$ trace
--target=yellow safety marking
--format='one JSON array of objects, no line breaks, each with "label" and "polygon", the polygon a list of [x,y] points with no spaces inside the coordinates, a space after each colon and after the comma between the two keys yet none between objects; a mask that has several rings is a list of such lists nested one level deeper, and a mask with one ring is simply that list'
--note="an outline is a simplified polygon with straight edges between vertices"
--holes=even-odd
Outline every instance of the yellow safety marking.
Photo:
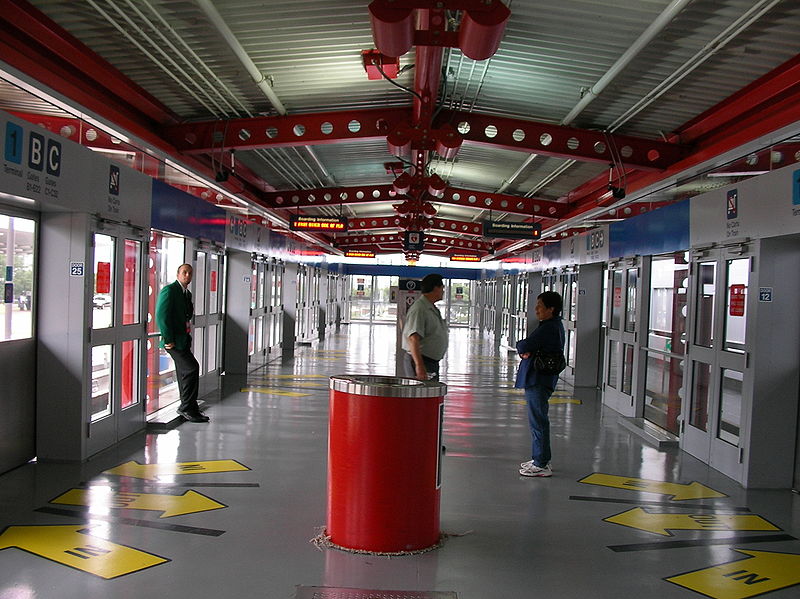
[{"label": "yellow safety marking", "polygon": [[800,584],[800,554],[793,554],[739,549],[733,550],[751,557],[667,578],[667,581],[715,599],[743,599]]},{"label": "yellow safety marking", "polygon": [[88,535],[78,531],[86,530],[85,526],[61,525],[57,526],[9,526],[0,536],[0,550],[15,547],[56,562],[106,579],[110,579],[171,561],[165,558],[129,547],[113,543],[101,538]]},{"label": "yellow safety marking", "polygon": [[294,386],[299,387],[303,387],[323,389],[327,389],[329,386],[328,384],[316,382],[299,382],[294,384]]},{"label": "yellow safety marking", "polygon": [[107,474],[125,476],[150,480],[157,480],[159,476],[168,475],[202,474],[239,471],[249,471],[249,468],[234,460],[213,460],[209,461],[174,463],[140,464],[135,461],[130,461],[103,472]]},{"label": "yellow safety marking", "polygon": [[604,521],[665,536],[673,536],[670,530],[742,531],[777,531],[782,530],[760,516],[752,514],[716,514],[706,513],[688,514],[656,513],[648,512],[638,507],[604,519]]},{"label": "yellow safety marking", "polygon": [[299,397],[310,396],[310,394],[306,393],[290,391],[283,391],[276,388],[266,387],[242,387],[239,392],[248,392],[265,394],[278,395],[293,397]]},{"label": "yellow safety marking", "polygon": [[671,483],[663,481],[651,480],[597,473],[593,473],[578,482],[628,490],[654,493],[672,496],[672,500],[678,501],[688,499],[719,498],[728,496],[694,481],[688,484]]},{"label": "yellow safety marking", "polygon": [[153,494],[128,492],[116,490],[106,487],[94,487],[90,489],[79,489],[73,488],[50,502],[56,504],[76,505],[91,507],[163,511],[160,518],[164,518],[224,508],[228,506],[190,489],[182,495]]}]

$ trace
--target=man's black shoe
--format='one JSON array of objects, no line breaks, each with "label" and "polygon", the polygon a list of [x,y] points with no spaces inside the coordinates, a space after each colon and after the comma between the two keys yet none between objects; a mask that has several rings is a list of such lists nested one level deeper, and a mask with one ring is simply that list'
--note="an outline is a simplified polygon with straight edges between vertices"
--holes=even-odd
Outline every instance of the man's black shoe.
[{"label": "man's black shoe", "polygon": [[192,413],[182,410],[178,410],[178,414],[188,421],[193,422],[199,423],[204,422],[209,422],[210,418],[201,413]]}]

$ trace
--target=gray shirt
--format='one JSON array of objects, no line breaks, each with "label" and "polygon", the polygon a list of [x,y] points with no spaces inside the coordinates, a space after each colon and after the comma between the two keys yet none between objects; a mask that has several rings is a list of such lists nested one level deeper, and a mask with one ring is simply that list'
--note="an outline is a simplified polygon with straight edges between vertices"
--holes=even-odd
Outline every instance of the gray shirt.
[{"label": "gray shirt", "polygon": [[423,294],[412,304],[407,313],[402,336],[402,348],[410,354],[410,345],[408,339],[412,334],[417,333],[421,338],[420,347],[422,355],[434,360],[441,360],[446,352],[448,344],[448,328],[438,309]]}]

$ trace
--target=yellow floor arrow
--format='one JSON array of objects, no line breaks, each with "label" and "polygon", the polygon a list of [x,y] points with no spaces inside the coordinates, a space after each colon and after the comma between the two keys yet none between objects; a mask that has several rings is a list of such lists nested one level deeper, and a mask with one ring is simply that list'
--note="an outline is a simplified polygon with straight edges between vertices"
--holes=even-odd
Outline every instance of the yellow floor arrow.
[{"label": "yellow floor arrow", "polygon": [[0,550],[15,547],[45,558],[95,575],[107,579],[113,578],[165,563],[168,559],[79,532],[85,530],[85,526],[65,526],[9,526],[0,536]]},{"label": "yellow floor arrow", "polygon": [[690,499],[713,498],[727,497],[728,496],[696,482],[685,484],[671,483],[663,481],[650,480],[597,473],[593,473],[578,482],[583,483],[629,490],[654,493],[672,496],[672,500],[678,501]]},{"label": "yellow floor arrow", "polygon": [[164,511],[160,518],[164,518],[224,508],[228,506],[190,489],[182,495],[136,493],[120,491],[105,487],[94,487],[90,489],[72,489],[53,500],[49,503],[94,507],[145,510]]},{"label": "yellow floor arrow", "polygon": [[290,391],[285,391],[269,387],[244,387],[239,390],[245,393],[250,392],[264,394],[277,395],[293,397],[301,397],[310,396],[310,394],[306,393]]},{"label": "yellow floor arrow", "polygon": [[794,554],[736,549],[734,550],[751,557],[688,573],[666,578],[670,582],[715,599],[743,599],[800,584],[800,554]]},{"label": "yellow floor arrow", "polygon": [[758,515],[750,514],[713,514],[709,513],[691,514],[652,513],[638,507],[604,519],[604,521],[665,536],[674,536],[669,530],[743,531],[779,531],[780,529]]},{"label": "yellow floor arrow", "polygon": [[175,475],[198,474],[240,471],[247,471],[251,469],[233,460],[214,460],[208,461],[175,463],[141,464],[134,461],[130,461],[109,470],[104,471],[105,474],[117,475],[150,480],[154,480],[163,475]]}]

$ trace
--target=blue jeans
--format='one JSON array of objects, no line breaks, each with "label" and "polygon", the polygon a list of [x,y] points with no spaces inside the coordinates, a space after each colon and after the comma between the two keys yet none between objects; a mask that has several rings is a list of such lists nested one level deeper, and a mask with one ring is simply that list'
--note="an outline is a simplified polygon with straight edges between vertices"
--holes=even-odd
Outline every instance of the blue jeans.
[{"label": "blue jeans", "polygon": [[554,390],[540,385],[525,387],[524,391],[528,409],[529,422],[532,438],[532,449],[531,456],[535,465],[542,468],[548,465],[551,459],[550,436],[550,426],[548,414],[549,405],[548,401]]}]

